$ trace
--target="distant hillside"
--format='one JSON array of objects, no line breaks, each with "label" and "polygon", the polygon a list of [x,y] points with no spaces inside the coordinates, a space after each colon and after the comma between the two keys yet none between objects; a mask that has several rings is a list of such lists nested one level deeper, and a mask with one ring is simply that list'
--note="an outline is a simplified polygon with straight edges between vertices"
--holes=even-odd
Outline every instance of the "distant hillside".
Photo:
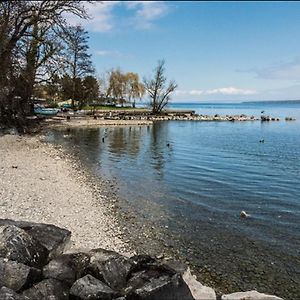
[{"label": "distant hillside", "polygon": [[246,104],[300,104],[300,100],[282,100],[278,101],[274,100],[267,100],[265,101],[246,101],[241,103]]}]

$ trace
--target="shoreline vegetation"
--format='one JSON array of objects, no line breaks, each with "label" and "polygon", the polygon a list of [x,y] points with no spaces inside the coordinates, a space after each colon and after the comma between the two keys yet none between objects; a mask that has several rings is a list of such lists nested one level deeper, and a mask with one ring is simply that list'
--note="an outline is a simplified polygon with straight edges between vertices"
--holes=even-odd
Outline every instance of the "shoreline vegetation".
[{"label": "shoreline vegetation", "polygon": [[[82,251],[93,248],[102,248],[115,251],[127,257],[138,254],[149,254],[157,259],[162,259],[166,262],[179,259],[174,253],[165,251],[159,237],[160,233],[153,228],[147,228],[147,224],[135,224],[134,218],[126,212],[121,213],[117,197],[114,191],[115,183],[109,182],[104,178],[96,181],[76,157],[69,153],[63,148],[46,142],[44,134],[34,135],[4,135],[0,137],[0,152],[1,156],[0,169],[1,180],[0,195],[0,208],[1,218],[14,220],[53,224],[72,231],[72,238],[71,243],[66,253]],[[193,291],[193,299],[216,299],[215,292],[224,299],[241,299],[248,296],[262,297],[267,295],[250,292],[240,293],[232,296],[223,294],[228,290],[210,284],[216,291],[197,282],[190,274],[190,279],[195,283],[190,286]],[[144,238],[153,240],[153,249],[143,249],[143,242]],[[282,299],[275,296],[270,296],[265,299]],[[202,296],[210,294],[209,298]],[[163,250],[164,254],[158,252]]]}]

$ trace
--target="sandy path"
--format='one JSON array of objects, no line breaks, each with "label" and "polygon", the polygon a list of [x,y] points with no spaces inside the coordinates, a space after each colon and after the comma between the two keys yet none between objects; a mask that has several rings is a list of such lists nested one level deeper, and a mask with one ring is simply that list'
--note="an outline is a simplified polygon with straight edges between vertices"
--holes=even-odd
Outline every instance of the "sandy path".
[{"label": "sandy path", "polygon": [[75,169],[73,161],[51,145],[42,143],[39,137],[34,137],[10,135],[0,136],[0,218],[9,218],[19,220],[50,223],[72,230],[72,248],[93,248],[100,247],[114,250],[126,254],[126,247],[120,238],[121,234],[114,216],[110,213],[108,200],[98,189],[96,193],[94,189],[86,183],[86,177]]}]

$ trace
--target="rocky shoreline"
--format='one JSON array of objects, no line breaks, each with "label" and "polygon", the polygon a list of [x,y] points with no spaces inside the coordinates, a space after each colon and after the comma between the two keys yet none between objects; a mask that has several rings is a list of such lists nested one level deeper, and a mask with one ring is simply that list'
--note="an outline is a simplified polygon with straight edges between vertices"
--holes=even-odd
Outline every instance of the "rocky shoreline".
[{"label": "rocky shoreline", "polygon": [[[133,226],[125,226],[130,222],[131,215],[124,212],[120,213],[117,200],[108,189],[108,185],[114,187],[112,183],[95,183],[83,166],[73,159],[71,154],[60,148],[52,145],[41,143],[42,137],[6,136],[0,137],[0,152],[2,159],[0,163],[1,180],[0,191],[0,209],[2,218],[16,219],[30,221],[51,223],[64,228],[70,228],[73,233],[73,237],[69,246],[72,252],[89,252],[87,249],[100,247],[120,253],[126,258],[139,254],[147,253],[148,248],[139,253],[138,244],[143,239],[156,239],[148,253],[153,256],[155,260],[171,261],[176,256],[172,251],[161,253],[163,245],[159,245],[158,232],[144,224],[142,231],[139,235],[133,220]],[[66,179],[68,177],[68,187],[64,188]],[[217,290],[217,296],[221,297],[221,292]],[[260,298],[248,298],[252,299],[262,299]],[[167,244],[166,249],[170,248]]]},{"label": "rocky shoreline", "polygon": [[[147,255],[136,255],[129,257],[124,256],[116,252],[99,248],[78,252],[64,252],[72,236],[70,231],[50,224],[46,224],[0,219],[0,299],[7,300],[65,300],[69,299],[80,300],[167,300],[216,300],[216,294],[212,288],[204,286],[193,277],[189,269],[179,262],[159,260]],[[260,299],[281,300],[279,297],[259,293],[255,291],[250,291],[223,295],[220,299],[225,300]]]},{"label": "rocky shoreline", "polygon": [[[151,125],[157,121],[185,121],[214,122],[247,122],[259,121],[263,122],[278,121],[282,120],[279,118],[266,115],[262,115],[259,117],[252,115],[238,114],[240,115],[218,115],[220,114],[210,115],[197,114],[193,111],[178,110],[167,110],[158,115],[153,115],[150,110],[120,110],[122,109],[110,111],[106,110],[97,110],[92,112],[88,111],[83,111],[60,113],[55,117],[45,118],[46,123],[51,127],[75,127],[112,126],[135,125]],[[284,121],[295,121],[295,119],[291,117],[286,117]]]}]

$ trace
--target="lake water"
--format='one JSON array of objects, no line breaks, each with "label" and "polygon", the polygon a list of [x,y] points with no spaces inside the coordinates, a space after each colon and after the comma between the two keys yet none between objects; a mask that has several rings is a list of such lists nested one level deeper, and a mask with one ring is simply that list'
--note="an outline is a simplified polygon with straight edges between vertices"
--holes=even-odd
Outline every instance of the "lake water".
[{"label": "lake water", "polygon": [[[211,122],[179,121],[157,122],[152,126],[131,126],[90,129],[71,129],[71,139],[63,138],[64,132],[53,132],[54,136],[57,141],[78,149],[80,157],[89,167],[95,176],[110,178],[118,182],[118,196],[126,200],[137,215],[156,225],[166,229],[170,242],[170,247],[175,248],[180,255],[187,258],[197,270],[201,279],[232,291],[254,289],[283,296],[287,299],[295,299],[300,296],[300,104],[274,103],[267,104],[173,104],[172,108],[192,109],[201,114],[242,114],[260,116],[262,110],[267,115],[283,118],[287,116],[296,117],[297,121],[288,122],[283,119],[278,122]],[[249,214],[250,218],[242,219],[238,216],[243,209]]]}]

